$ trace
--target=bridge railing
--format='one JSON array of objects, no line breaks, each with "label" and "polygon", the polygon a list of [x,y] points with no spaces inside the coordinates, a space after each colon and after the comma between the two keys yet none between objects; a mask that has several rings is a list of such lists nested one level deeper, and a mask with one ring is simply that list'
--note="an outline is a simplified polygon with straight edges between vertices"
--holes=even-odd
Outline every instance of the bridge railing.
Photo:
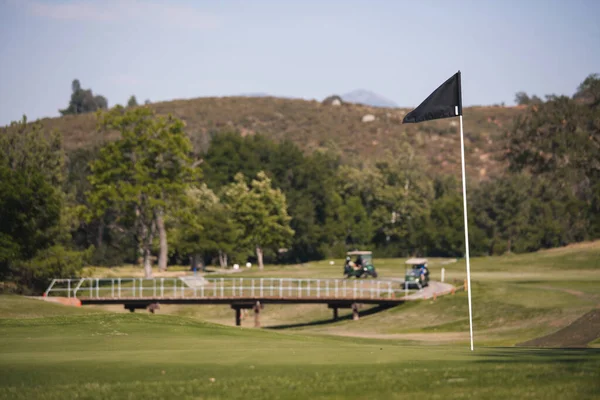
[{"label": "bridge railing", "polygon": [[335,299],[384,298],[401,297],[405,292],[399,283],[383,280],[314,279],[272,278],[207,278],[199,276],[188,276],[173,278],[101,278],[53,279],[44,296],[54,296],[97,299],[106,298],[213,298],[329,298]]}]

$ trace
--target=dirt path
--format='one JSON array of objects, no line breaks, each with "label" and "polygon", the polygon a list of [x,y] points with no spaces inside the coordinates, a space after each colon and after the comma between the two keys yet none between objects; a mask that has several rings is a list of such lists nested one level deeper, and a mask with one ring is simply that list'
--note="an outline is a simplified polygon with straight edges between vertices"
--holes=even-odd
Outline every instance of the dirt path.
[{"label": "dirt path", "polygon": [[[413,300],[424,299],[431,299],[434,295],[439,296],[447,293],[451,291],[454,286],[448,283],[444,283],[435,281],[429,281],[429,285],[425,287],[421,290],[415,293],[408,295],[407,299]],[[390,280],[399,282],[403,288],[404,281],[400,279],[390,279]]]},{"label": "dirt path", "polygon": [[418,292],[408,296],[409,299],[428,299],[433,298],[434,295],[439,296],[452,290],[453,286],[451,284],[434,281],[429,281],[429,285]]},{"label": "dirt path", "polygon": [[600,308],[596,308],[581,317],[566,327],[551,334],[518,344],[516,346],[529,347],[547,347],[570,348],[586,348],[587,344],[593,341],[600,336]]}]

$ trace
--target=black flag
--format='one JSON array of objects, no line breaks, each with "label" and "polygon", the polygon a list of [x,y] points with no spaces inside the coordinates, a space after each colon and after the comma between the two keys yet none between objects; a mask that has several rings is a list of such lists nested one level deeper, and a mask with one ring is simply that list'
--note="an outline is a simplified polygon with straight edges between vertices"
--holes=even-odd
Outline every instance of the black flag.
[{"label": "black flag", "polygon": [[462,115],[461,75],[460,70],[441,85],[424,100],[419,106],[404,117],[403,123],[416,123],[430,120],[453,117]]}]

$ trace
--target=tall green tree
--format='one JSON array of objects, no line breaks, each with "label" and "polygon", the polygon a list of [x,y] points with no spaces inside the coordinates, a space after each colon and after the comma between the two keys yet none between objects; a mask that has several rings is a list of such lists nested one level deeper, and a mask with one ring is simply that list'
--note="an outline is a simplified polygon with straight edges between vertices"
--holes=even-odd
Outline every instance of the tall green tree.
[{"label": "tall green tree", "polygon": [[530,98],[526,93],[521,91],[521,92],[516,93],[515,98],[515,102],[519,105],[532,105],[539,104],[543,103],[542,99],[537,96],[538,95],[532,95]]},{"label": "tall green tree", "polygon": [[272,179],[272,186],[278,188],[286,195],[289,215],[293,216],[290,225],[295,234],[287,252],[278,255],[280,260],[299,262],[322,258],[325,254],[329,254],[331,246],[341,239],[332,235],[335,231],[336,226],[325,227],[333,212],[336,173],[339,165],[339,158],[319,152],[308,155],[304,154],[299,147],[290,141],[285,139],[278,143],[260,134],[242,137],[239,133],[226,132],[214,136],[204,157],[204,168],[207,184],[215,190],[234,181],[235,174],[240,172],[247,176],[255,176],[261,169]]},{"label": "tall green tree", "polygon": [[378,188],[376,196],[376,206],[372,213],[376,228],[380,235],[385,235],[386,241],[391,243],[405,254],[413,254],[418,245],[419,227],[419,221],[428,215],[434,195],[433,181],[425,173],[425,161],[406,141],[395,152],[395,157],[389,152],[387,159],[392,161],[376,163],[377,172],[381,177],[382,185]]},{"label": "tall green tree", "polygon": [[[25,116],[22,120],[0,130],[0,279],[12,280],[29,289],[42,290],[52,278],[76,275],[83,265],[85,255],[68,249],[70,242],[70,230],[73,216],[62,187],[64,180],[64,154],[61,135],[56,132],[46,132],[42,124],[38,122],[28,125]],[[61,254],[61,257],[51,257],[50,254]]]},{"label": "tall green tree", "polygon": [[451,194],[438,198],[432,202],[430,214],[424,227],[426,230],[427,244],[426,251],[428,255],[445,257],[450,256],[456,257],[464,255],[464,225],[462,197],[458,194]]},{"label": "tall green tree", "polygon": [[[191,156],[192,146],[184,131],[184,124],[178,118],[157,116],[148,108],[125,109],[120,106],[109,111],[99,113],[99,124],[102,129],[117,130],[120,134],[120,138],[113,142],[107,143],[101,150],[98,158],[91,165],[92,174],[90,178],[92,189],[89,194],[89,200],[95,217],[102,218],[108,210],[116,210],[118,221],[132,224],[136,233],[146,277],[152,277],[151,252],[153,240],[157,232],[157,226],[167,210],[168,204],[184,196],[186,188],[200,177],[200,172],[194,165]],[[161,251],[166,253],[167,238],[165,233],[164,241],[161,245]]]},{"label": "tall green tree", "polygon": [[294,234],[293,229],[289,226],[291,218],[288,214],[287,209],[286,197],[280,190],[272,188],[271,179],[261,170],[248,186],[243,174],[239,173],[235,175],[235,182],[229,185],[224,192],[224,199],[230,208],[234,219],[243,229],[241,241],[255,250],[260,270],[264,267],[263,260],[264,250],[269,249],[276,251],[280,248],[289,244]]},{"label": "tall green tree", "polygon": [[332,240],[325,227],[328,214],[332,212],[332,198],[335,192],[335,176],[338,165],[338,159],[327,154],[315,153],[307,156],[294,144],[287,139],[275,146],[270,156],[268,174],[273,180],[273,185],[284,192],[287,200],[289,214],[293,217],[290,224],[295,233],[289,249],[285,254],[285,259],[297,262],[304,262],[309,260],[322,258],[328,252],[328,245]]},{"label": "tall green tree", "polygon": [[[543,104],[530,108],[526,114],[516,120],[513,129],[507,133],[507,147],[506,158],[512,171],[523,171],[533,173],[536,183],[535,190],[540,194],[555,193],[554,197],[547,200],[551,203],[537,204],[538,216],[532,222],[532,229],[542,224],[548,228],[552,226],[564,226],[565,235],[554,235],[554,239],[544,235],[531,233],[531,237],[539,237],[540,245],[545,247],[580,237],[585,236],[596,237],[598,219],[594,217],[594,210],[597,206],[598,185],[600,185],[600,104],[597,100],[597,91],[600,86],[597,75],[590,75],[582,83],[573,99],[566,96],[548,96],[548,100]],[[540,219],[541,215],[548,219]]]},{"label": "tall green tree", "polygon": [[225,132],[217,134],[213,137],[207,152],[202,156],[205,163],[204,170],[205,179],[209,187],[216,189],[233,182],[236,174],[240,172],[246,176],[255,176],[261,170],[266,172],[271,170],[271,160],[277,151],[277,147],[275,143],[262,135],[255,135],[243,137],[237,132]]},{"label": "tall green tree", "polygon": [[101,109],[108,109],[108,104],[107,99],[103,96],[93,94],[91,89],[82,89],[81,85],[78,79],[75,79],[72,83],[72,93],[68,107],[59,111],[63,116],[68,115],[81,114],[95,111]]},{"label": "tall green tree", "polygon": [[591,74],[579,85],[573,99],[580,100],[593,106],[597,106],[600,105],[600,74]]},{"label": "tall green tree", "polygon": [[127,107],[131,108],[132,107],[137,107],[138,105],[138,103],[136,98],[133,94],[129,99],[127,103]]},{"label": "tall green tree", "polygon": [[351,196],[344,199],[344,204],[338,209],[339,217],[339,222],[343,229],[345,242],[348,248],[358,248],[368,244],[371,240],[373,236],[373,230],[372,223],[361,201],[360,197],[356,196]]},{"label": "tall green tree", "polygon": [[486,254],[491,255],[520,250],[523,239],[522,235],[527,228],[531,210],[532,181],[529,176],[522,174],[511,174],[492,181],[485,182],[475,190],[474,198],[470,210],[478,227],[484,231],[488,240]]},{"label": "tall green tree", "polygon": [[204,259],[218,256],[221,267],[226,267],[228,263],[228,258],[236,249],[238,240],[242,232],[241,228],[233,219],[229,210],[220,200],[216,194],[203,183],[199,186],[190,187],[186,192],[186,199],[173,214],[176,220],[169,236],[172,240],[173,246],[178,252],[189,255],[192,268],[196,268],[200,264],[204,270]]}]

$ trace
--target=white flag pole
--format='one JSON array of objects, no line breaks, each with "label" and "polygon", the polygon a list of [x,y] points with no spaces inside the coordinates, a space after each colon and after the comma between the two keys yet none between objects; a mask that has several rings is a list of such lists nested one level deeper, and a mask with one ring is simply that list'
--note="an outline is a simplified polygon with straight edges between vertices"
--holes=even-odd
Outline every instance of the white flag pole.
[{"label": "white flag pole", "polygon": [[466,186],[465,160],[464,151],[463,117],[461,112],[459,116],[460,122],[460,129],[461,151],[462,173],[463,199],[464,218],[465,238],[465,249],[466,263],[467,279],[468,301],[469,312],[470,334],[471,352],[474,348],[473,343],[472,308],[471,293],[470,266],[469,248],[468,233],[467,203]]}]

